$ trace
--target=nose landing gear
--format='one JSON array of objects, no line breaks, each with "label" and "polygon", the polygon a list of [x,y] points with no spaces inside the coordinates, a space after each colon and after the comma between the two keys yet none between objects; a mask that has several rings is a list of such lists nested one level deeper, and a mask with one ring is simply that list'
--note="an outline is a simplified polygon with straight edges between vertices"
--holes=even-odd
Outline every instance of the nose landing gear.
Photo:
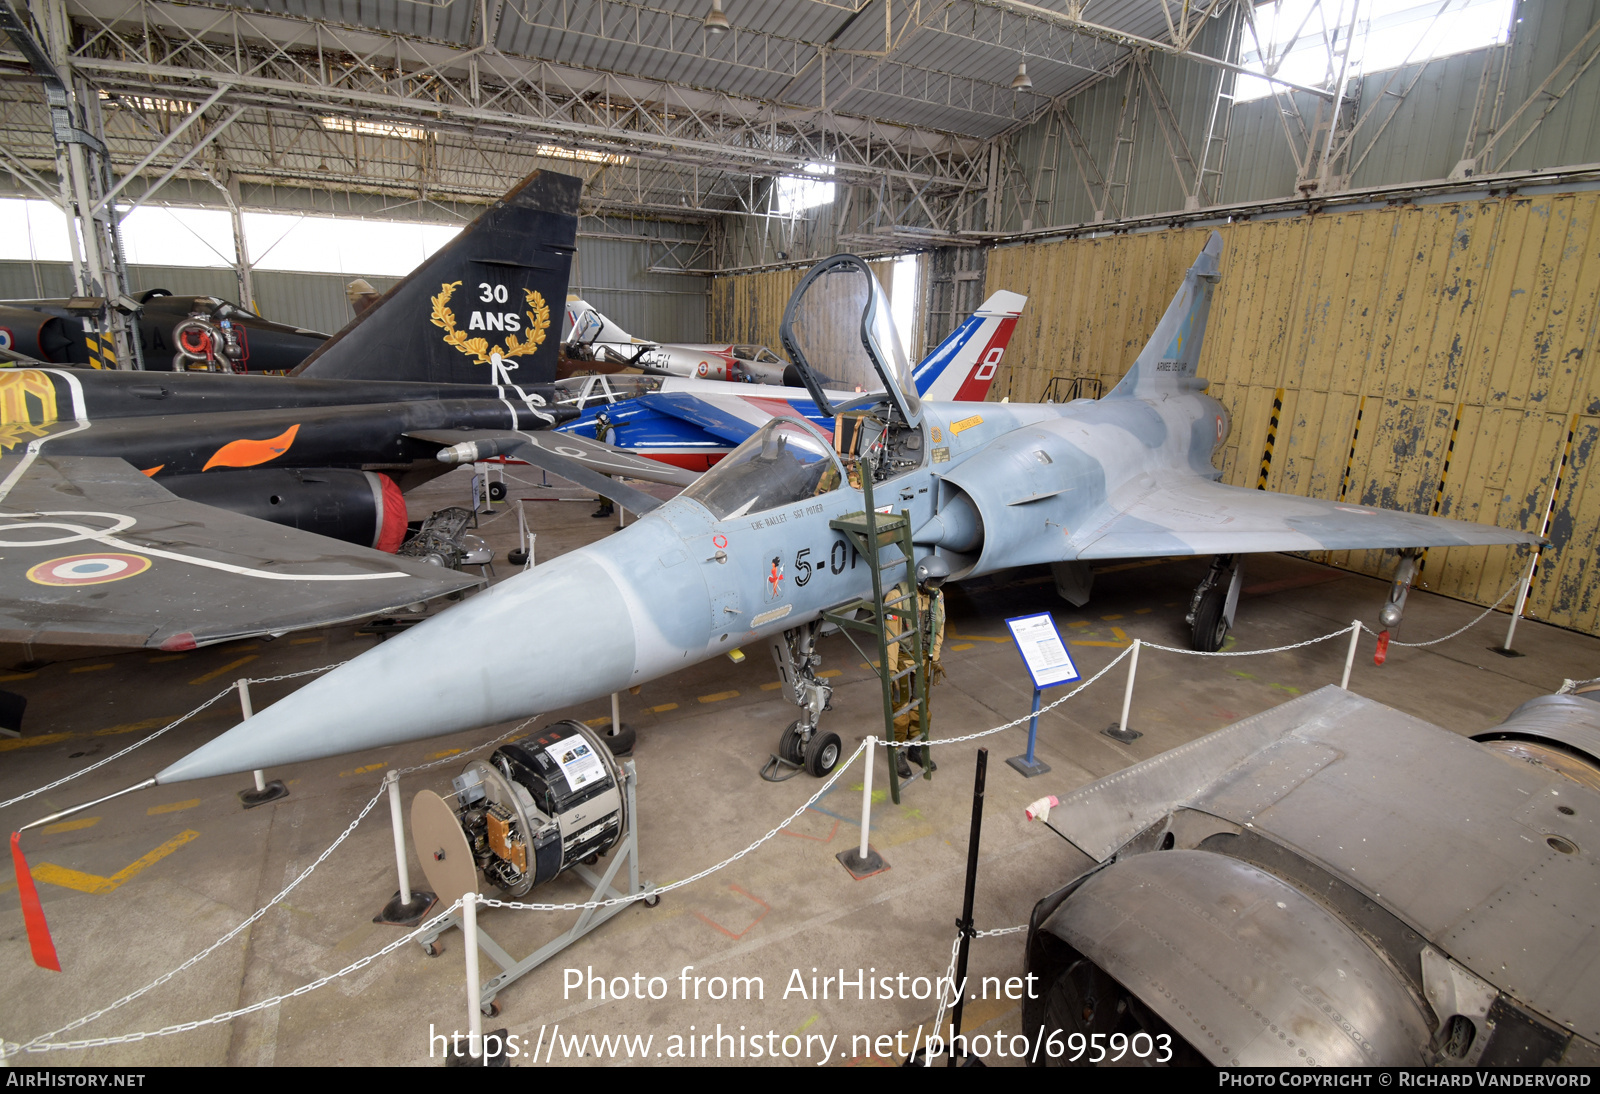
[{"label": "nose landing gear", "polygon": [[835,768],[842,752],[842,745],[837,733],[819,731],[818,723],[823,712],[831,708],[832,687],[816,677],[816,670],[821,666],[821,657],[814,648],[822,623],[815,621],[772,638],[771,651],[791,700],[801,709],[801,717],[789,725],[780,736],[778,748],[761,770],[761,777],[768,781],[784,781],[804,770],[816,777],[824,777]]}]

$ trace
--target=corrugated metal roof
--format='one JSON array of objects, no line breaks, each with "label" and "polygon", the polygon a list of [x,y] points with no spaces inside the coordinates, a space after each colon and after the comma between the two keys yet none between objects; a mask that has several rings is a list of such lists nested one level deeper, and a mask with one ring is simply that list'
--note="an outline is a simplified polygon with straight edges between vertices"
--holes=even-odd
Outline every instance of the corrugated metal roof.
[{"label": "corrugated metal roof", "polygon": [[[828,68],[828,108],[882,121],[984,139],[1003,131],[1056,97],[1092,80],[1127,52],[1125,47],[1066,25],[1066,0],[1043,0],[1032,7],[1057,13],[1061,19],[1044,18],[1002,0],[957,0],[913,6],[894,0],[862,0],[855,10],[840,0],[776,3],[765,0],[728,0],[724,7],[733,31],[713,37],[703,27],[710,0],[673,0],[649,5],[621,0],[527,0],[502,4],[493,47],[505,54],[598,73],[657,81],[753,101],[821,106],[824,68]],[[470,48],[483,40],[478,0],[227,0],[209,6],[265,13]],[[1161,0],[1101,0],[1086,7],[1084,17],[1103,27],[1164,41],[1171,38]],[[1023,57],[1035,84],[1033,91],[1012,95],[1008,83]],[[886,50],[885,7],[890,12],[891,49],[887,56],[865,56]],[[145,18],[159,19],[160,7],[149,7]]]}]

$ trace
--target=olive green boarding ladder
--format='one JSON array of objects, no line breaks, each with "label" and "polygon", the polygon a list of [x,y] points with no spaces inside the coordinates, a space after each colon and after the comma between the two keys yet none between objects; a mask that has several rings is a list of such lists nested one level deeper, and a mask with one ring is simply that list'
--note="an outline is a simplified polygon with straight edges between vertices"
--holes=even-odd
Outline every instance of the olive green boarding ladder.
[{"label": "olive green boarding ladder", "polygon": [[[857,463],[866,509],[830,521],[830,527],[844,533],[859,556],[867,562],[872,578],[872,596],[822,612],[823,621],[837,625],[860,654],[874,666],[881,683],[884,718],[884,741],[893,741],[895,719],[915,710],[920,732],[912,735],[924,745],[924,759],[928,759],[929,707],[921,624],[909,512],[902,510],[897,516],[875,513],[870,464],[862,460]],[[899,804],[901,788],[912,780],[900,781],[891,749],[885,748],[892,801]],[[888,670],[888,648],[895,643],[910,643],[909,656],[899,658],[903,667],[896,671]],[[902,566],[904,573],[903,583],[909,592],[888,600],[884,599],[898,581],[885,579],[885,570]],[[876,661],[857,644],[852,631],[869,633],[876,636],[877,654]],[[897,709],[894,704],[894,683],[910,678],[910,702]],[[889,614],[902,615],[906,624],[895,637],[886,633]],[[897,545],[902,557],[885,565],[880,560],[882,548]],[[923,777],[930,780],[933,772],[923,764]]]}]

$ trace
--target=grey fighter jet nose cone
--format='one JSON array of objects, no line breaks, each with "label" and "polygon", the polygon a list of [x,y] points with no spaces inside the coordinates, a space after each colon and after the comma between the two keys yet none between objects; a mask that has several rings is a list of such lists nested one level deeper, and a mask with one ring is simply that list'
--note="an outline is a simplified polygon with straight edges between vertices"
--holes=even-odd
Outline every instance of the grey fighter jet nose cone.
[{"label": "grey fighter jet nose cone", "polygon": [[397,744],[464,729],[495,725],[620,690],[633,682],[637,625],[629,603],[645,595],[590,547],[570,553],[510,579],[366,653],[291,694],[161,771],[156,778],[162,784],[265,768]]}]

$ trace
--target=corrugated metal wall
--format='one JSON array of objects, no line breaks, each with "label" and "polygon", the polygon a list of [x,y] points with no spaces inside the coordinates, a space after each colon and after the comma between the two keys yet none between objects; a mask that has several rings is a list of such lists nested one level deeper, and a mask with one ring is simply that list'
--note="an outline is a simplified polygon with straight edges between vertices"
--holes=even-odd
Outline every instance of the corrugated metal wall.
[{"label": "corrugated metal wall", "polygon": [[[1350,173],[1349,187],[1360,188],[1446,178],[1465,152],[1486,63],[1490,76],[1474,137],[1480,150],[1499,101],[1498,121],[1508,120],[1600,18],[1600,0],[1527,0],[1519,6],[1512,45],[1455,55],[1400,69],[1367,74],[1349,84],[1360,112],[1377,107],[1358,129],[1350,156],[1335,168]],[[1096,212],[1069,147],[1048,114],[1004,140],[1002,149],[1015,162],[1003,200],[999,230],[1091,223]],[[1238,103],[1229,128],[1220,204],[1295,197],[1297,172],[1276,98]],[[1511,152],[1526,123],[1549,107],[1549,116],[1498,169],[1521,170],[1600,162],[1600,65],[1591,65],[1559,100],[1541,99],[1524,115],[1523,124],[1497,147],[1501,156]],[[1116,192],[1123,217],[1181,210],[1185,201],[1148,94],[1141,97],[1132,143],[1118,151],[1116,179],[1133,156],[1125,190]],[[1151,63],[1194,157],[1200,159],[1220,71],[1185,59],[1157,55]],[[1137,82],[1132,65],[1065,102],[1102,174],[1110,175],[1123,102]],[[1206,29],[1197,48],[1216,57],[1226,50],[1225,28],[1219,19]],[[1317,114],[1313,97],[1294,96],[1309,126]],[[1567,82],[1564,74],[1550,88],[1557,91]],[[1037,196],[1033,206],[1023,179]]]},{"label": "corrugated metal wall", "polygon": [[[1600,313],[1600,194],[1589,192],[1377,209],[1226,225],[1222,275],[1200,368],[1234,418],[1222,465],[1226,482],[1251,488],[1260,481],[1276,399],[1283,399],[1264,484],[1269,489],[1536,530],[1564,457],[1550,538],[1529,602],[1529,615],[1589,633],[1600,633],[1600,585],[1595,579],[1600,487],[1586,478],[1600,428],[1600,376],[1596,328]],[[991,397],[1037,400],[1051,375],[1088,375],[1110,386],[1136,357],[1208,232],[1196,228],[1006,247],[991,254],[986,285],[1027,293],[1030,298]],[[1482,604],[1491,603],[1517,579],[1521,555],[1502,547],[1430,551],[1421,578],[1428,588]],[[1376,552],[1343,552],[1325,558],[1336,565],[1386,577],[1394,564]]]},{"label": "corrugated metal wall", "polygon": [[[1153,100],[1143,87],[1134,64],[1129,63],[1116,74],[1066,101],[1065,106],[1081,135],[1099,173],[1112,183],[1113,201],[1107,219],[1184,208],[1185,198]],[[1094,221],[1096,209],[1068,140],[1054,119],[1048,115],[1020,131],[1002,147],[1012,164],[1000,202],[998,231],[1018,230]],[[1198,162],[1203,154],[1207,129],[1222,70],[1163,54],[1151,57],[1150,67],[1167,98],[1193,159]],[[1226,25],[1219,18],[1205,28],[1195,49],[1219,57],[1226,48]],[[1132,140],[1119,146],[1118,131],[1129,95],[1137,92],[1137,104],[1130,104],[1123,136]]]},{"label": "corrugated metal wall", "polygon": [[[663,251],[660,243],[580,236],[572,288],[635,336],[660,341],[705,342],[709,277],[647,272]],[[345,293],[348,276],[259,270],[252,275],[259,311],[265,318],[332,334],[353,318]],[[234,301],[239,297],[237,279],[230,268],[130,267],[130,280],[137,291],[159,287],[180,295],[208,295]],[[67,263],[0,262],[0,300],[66,296],[72,293],[71,268]],[[666,225],[669,238],[699,238],[698,226]],[[382,292],[400,278],[365,274],[367,281]]]},{"label": "corrugated metal wall", "polygon": [[[784,356],[779,336],[783,313],[794,290],[810,267],[715,277],[711,282],[709,332],[712,341],[735,343],[744,342],[765,345]],[[886,292],[891,291],[893,259],[868,263]],[[859,324],[860,316],[841,316],[841,322]]]},{"label": "corrugated metal wall", "polygon": [[[581,238],[569,292],[577,293],[635,337],[654,341],[698,343],[707,341],[707,305],[710,277],[648,272],[663,248],[659,245],[612,239]],[[699,228],[692,232],[698,238]]]},{"label": "corrugated metal wall", "polygon": [[[331,334],[345,325],[353,315],[345,295],[346,276],[257,270],[252,277],[259,311],[266,318]],[[136,291],[162,287],[177,295],[208,295],[235,302],[239,296],[237,281],[231,268],[130,267],[130,280]],[[71,267],[66,263],[0,262],[0,299],[36,298],[41,293],[45,298],[66,296],[72,293]],[[367,280],[381,292],[400,279],[392,277],[368,276]]]}]

